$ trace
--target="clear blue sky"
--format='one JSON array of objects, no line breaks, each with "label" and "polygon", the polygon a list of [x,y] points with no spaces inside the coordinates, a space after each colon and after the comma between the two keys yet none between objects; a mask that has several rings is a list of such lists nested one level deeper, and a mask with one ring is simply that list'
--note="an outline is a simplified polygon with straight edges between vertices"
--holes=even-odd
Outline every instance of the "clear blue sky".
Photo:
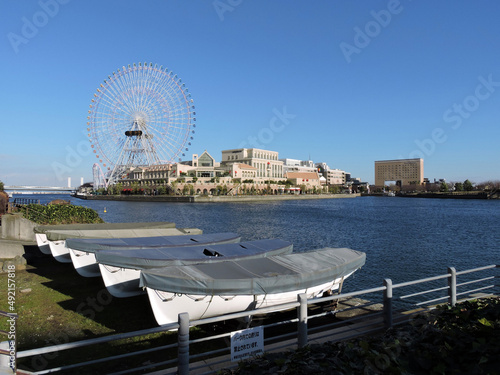
[{"label": "clear blue sky", "polygon": [[85,134],[87,110],[96,88],[110,74],[122,66],[136,62],[151,62],[168,67],[181,77],[193,95],[197,114],[197,130],[189,155],[207,150],[220,161],[221,150],[255,145],[278,152],[281,158],[308,159],[342,169],[365,181],[374,183],[374,160],[424,157],[425,177],[461,181],[467,178],[476,182],[500,179],[500,1],[488,1],[293,1],[286,0],[148,1],[46,0],[34,1],[3,0],[0,5],[0,98],[1,114],[0,179],[7,185],[21,184],[65,186],[69,176],[75,186],[81,177],[90,182],[95,157],[88,153],[88,140]]}]

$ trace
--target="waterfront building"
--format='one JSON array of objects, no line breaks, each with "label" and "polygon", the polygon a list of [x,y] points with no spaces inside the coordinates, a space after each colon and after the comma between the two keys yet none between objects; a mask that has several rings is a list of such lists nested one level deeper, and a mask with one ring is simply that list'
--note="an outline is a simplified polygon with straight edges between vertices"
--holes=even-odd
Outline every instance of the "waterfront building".
[{"label": "waterfront building", "polygon": [[284,175],[288,181],[292,182],[292,184],[297,186],[304,185],[306,186],[306,190],[316,187],[321,187],[320,175],[316,172],[288,172]]},{"label": "waterfront building", "polygon": [[384,186],[386,181],[395,181],[398,186],[414,184],[419,185],[424,182],[424,168],[423,159],[419,158],[414,159],[403,159],[391,160],[375,161],[375,186]]},{"label": "waterfront building", "polygon": [[[283,168],[283,162],[278,159],[278,153],[279,152],[253,148],[241,148],[237,149],[223,150],[222,153],[221,167],[223,167],[229,171],[237,170],[236,168],[242,168],[231,166],[234,164],[241,164],[255,168],[255,170],[251,170],[246,167],[246,173],[254,173],[254,177],[252,179],[257,183],[264,183],[269,180],[284,181]],[[240,177],[238,173],[236,175]]]},{"label": "waterfront building", "polygon": [[285,174],[289,172],[309,172],[307,173],[317,172],[317,170],[315,166],[314,165],[313,161],[309,160],[305,161],[296,159],[285,158],[279,159],[279,160],[283,162],[283,173]]},{"label": "waterfront building", "polygon": [[175,179],[186,176],[193,177],[204,180],[219,177],[223,177],[228,175],[218,162],[205,150],[200,156],[197,154],[193,154],[191,160],[183,161],[174,164],[170,178]]},{"label": "waterfront building", "polygon": [[326,180],[326,185],[344,185],[348,181],[346,177],[346,172],[342,170],[330,168],[327,163],[316,163],[315,166],[319,174],[323,176]]},{"label": "waterfront building", "polygon": [[285,159],[279,159],[279,154],[275,151],[253,148],[226,149],[222,151],[222,159],[219,163],[206,149],[201,155],[193,154],[190,160],[186,160],[171,164],[154,165],[149,167],[139,166],[133,168],[118,181],[127,187],[137,183],[141,186],[149,186],[156,189],[156,186],[167,185],[178,190],[184,184],[190,184],[194,186],[195,192],[204,194],[205,190],[209,192],[221,185],[225,185],[236,193],[241,189],[253,188],[259,191],[263,189],[277,191],[284,191],[285,181],[289,180],[296,185],[306,185],[308,190],[327,185],[341,185],[346,186],[348,174],[340,169],[332,169],[325,163],[315,163],[311,160]]},{"label": "waterfront building", "polygon": [[125,174],[118,179],[117,182],[127,186],[131,185],[134,182],[139,182],[144,185],[148,185],[159,184],[163,183],[167,181],[171,172],[172,164],[162,164],[160,165],[153,165],[148,167],[140,166],[134,168],[129,171],[128,174]]}]

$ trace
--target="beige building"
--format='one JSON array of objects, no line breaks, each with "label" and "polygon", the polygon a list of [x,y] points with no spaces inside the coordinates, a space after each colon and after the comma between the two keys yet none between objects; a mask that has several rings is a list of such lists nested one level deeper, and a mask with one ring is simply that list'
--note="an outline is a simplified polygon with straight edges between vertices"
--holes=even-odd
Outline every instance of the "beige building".
[{"label": "beige building", "polygon": [[296,186],[304,185],[308,188],[318,187],[321,186],[320,177],[317,172],[287,172],[286,175],[287,180],[291,181]]},{"label": "beige building", "polygon": [[252,148],[250,149],[244,148],[239,149],[223,150],[222,155],[221,167],[229,169],[231,164],[243,164],[255,168],[254,176],[253,178],[258,182],[262,183],[266,180],[284,180],[283,169],[283,161],[278,160],[278,152]]},{"label": "beige building", "polygon": [[422,184],[424,180],[424,170],[423,159],[418,158],[416,159],[403,159],[393,160],[375,161],[375,186],[384,186],[386,181],[396,181],[397,186],[398,185]]}]

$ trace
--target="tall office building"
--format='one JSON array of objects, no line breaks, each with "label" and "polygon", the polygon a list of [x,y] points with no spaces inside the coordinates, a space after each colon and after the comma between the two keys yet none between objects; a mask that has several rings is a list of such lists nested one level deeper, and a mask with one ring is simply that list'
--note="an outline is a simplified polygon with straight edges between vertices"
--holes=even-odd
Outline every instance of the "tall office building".
[{"label": "tall office building", "polygon": [[394,181],[399,185],[422,184],[424,180],[424,170],[423,159],[418,158],[416,159],[405,159],[391,160],[375,161],[375,185],[379,186],[383,186],[386,181]]}]

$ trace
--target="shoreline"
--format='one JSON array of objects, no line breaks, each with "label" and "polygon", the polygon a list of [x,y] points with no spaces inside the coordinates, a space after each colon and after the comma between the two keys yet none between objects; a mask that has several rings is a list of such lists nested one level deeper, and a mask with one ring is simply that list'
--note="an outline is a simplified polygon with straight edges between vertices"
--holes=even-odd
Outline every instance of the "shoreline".
[{"label": "shoreline", "polygon": [[154,196],[132,195],[98,195],[86,196],[72,195],[72,197],[85,200],[125,201],[156,202],[198,203],[218,203],[251,202],[267,202],[274,201],[297,200],[326,199],[332,199],[353,198],[360,197],[360,194],[321,194],[317,195],[311,194],[306,194],[302,195],[255,195],[215,196]]},{"label": "shoreline", "polygon": [[[464,193],[443,193],[439,192],[415,193],[397,193],[394,197],[411,198],[419,198],[458,199],[475,199],[490,200],[499,199],[498,192],[490,195],[486,192],[480,192]],[[385,195],[381,193],[372,193],[370,194],[362,194],[362,196],[372,196],[385,197]]]}]

